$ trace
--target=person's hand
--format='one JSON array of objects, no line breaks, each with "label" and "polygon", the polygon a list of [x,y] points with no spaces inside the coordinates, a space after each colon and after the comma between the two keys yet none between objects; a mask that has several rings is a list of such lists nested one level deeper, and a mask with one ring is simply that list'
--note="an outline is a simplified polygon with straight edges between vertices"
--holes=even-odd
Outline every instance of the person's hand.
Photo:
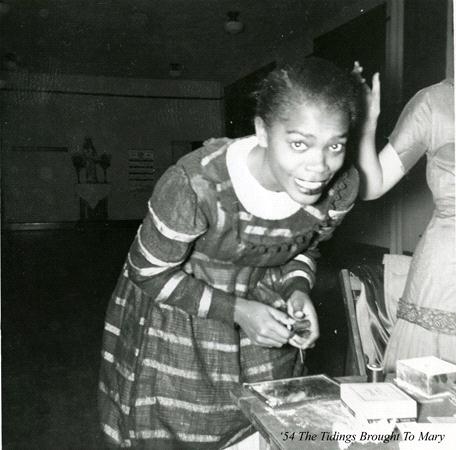
[{"label": "person's hand", "polygon": [[372,78],[372,88],[370,88],[363,76],[363,68],[358,61],[355,61],[352,73],[362,86],[363,91],[364,109],[365,116],[364,119],[364,126],[376,127],[377,122],[380,112],[380,93],[381,95],[379,72],[375,73]]},{"label": "person's hand", "polygon": [[291,328],[295,321],[285,313],[262,303],[238,298],[235,305],[234,320],[244,331],[252,342],[256,345],[268,347],[281,347],[291,338],[292,334]]},{"label": "person's hand", "polygon": [[305,349],[314,347],[315,343],[319,336],[319,328],[317,315],[311,299],[306,293],[299,291],[295,291],[288,300],[287,305],[287,311],[289,316],[296,320],[294,327],[295,334],[288,340],[289,344],[304,350]]}]

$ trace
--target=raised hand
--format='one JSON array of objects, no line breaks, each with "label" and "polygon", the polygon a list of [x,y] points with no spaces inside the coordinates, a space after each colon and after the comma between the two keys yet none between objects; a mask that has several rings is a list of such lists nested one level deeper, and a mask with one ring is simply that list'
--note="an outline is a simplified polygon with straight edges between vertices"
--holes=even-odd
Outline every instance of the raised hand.
[{"label": "raised hand", "polygon": [[365,114],[364,121],[364,127],[376,127],[378,117],[380,113],[380,96],[381,92],[380,85],[380,77],[378,72],[373,75],[372,80],[372,87],[371,89],[363,76],[363,68],[358,61],[355,61],[352,73],[362,86],[364,97],[364,110]]}]

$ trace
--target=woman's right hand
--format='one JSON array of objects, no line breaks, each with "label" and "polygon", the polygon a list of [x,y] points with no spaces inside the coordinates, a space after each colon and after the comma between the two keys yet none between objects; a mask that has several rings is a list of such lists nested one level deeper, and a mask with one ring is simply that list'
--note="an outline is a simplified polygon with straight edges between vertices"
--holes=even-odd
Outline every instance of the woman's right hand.
[{"label": "woman's right hand", "polygon": [[237,298],[235,306],[234,317],[235,322],[243,329],[253,344],[268,347],[281,347],[288,342],[293,333],[287,326],[292,326],[296,320],[291,318],[285,313],[262,303],[239,298]]}]

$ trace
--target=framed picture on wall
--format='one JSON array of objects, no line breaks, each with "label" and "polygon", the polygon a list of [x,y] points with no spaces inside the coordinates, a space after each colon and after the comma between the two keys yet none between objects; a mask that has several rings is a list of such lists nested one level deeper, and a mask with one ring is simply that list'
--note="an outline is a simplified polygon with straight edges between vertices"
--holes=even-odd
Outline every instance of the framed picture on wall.
[{"label": "framed picture on wall", "polygon": [[128,167],[128,173],[129,191],[150,191],[156,180],[155,152],[153,148],[133,148],[129,150]]}]

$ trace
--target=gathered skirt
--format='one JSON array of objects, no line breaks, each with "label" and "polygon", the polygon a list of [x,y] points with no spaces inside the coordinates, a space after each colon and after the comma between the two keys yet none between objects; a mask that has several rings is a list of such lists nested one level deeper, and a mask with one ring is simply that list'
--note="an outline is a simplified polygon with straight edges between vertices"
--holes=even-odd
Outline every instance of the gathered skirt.
[{"label": "gathered skirt", "polygon": [[385,352],[385,366],[388,371],[395,371],[396,360],[432,355],[456,364],[456,256],[455,223],[454,216],[440,217],[434,215],[416,248],[411,264],[402,300],[409,306],[399,317],[395,324]]},{"label": "gathered skirt", "polygon": [[216,449],[251,432],[248,421],[234,404],[229,392],[240,383],[261,381],[300,375],[302,365],[297,356],[297,349],[288,345],[278,348],[266,348],[253,345],[240,328],[214,320],[201,319],[164,303],[156,304],[126,277],[121,277],[107,311],[103,345],[99,389],[99,404],[102,428],[110,443],[119,447],[138,446],[142,448]]}]

